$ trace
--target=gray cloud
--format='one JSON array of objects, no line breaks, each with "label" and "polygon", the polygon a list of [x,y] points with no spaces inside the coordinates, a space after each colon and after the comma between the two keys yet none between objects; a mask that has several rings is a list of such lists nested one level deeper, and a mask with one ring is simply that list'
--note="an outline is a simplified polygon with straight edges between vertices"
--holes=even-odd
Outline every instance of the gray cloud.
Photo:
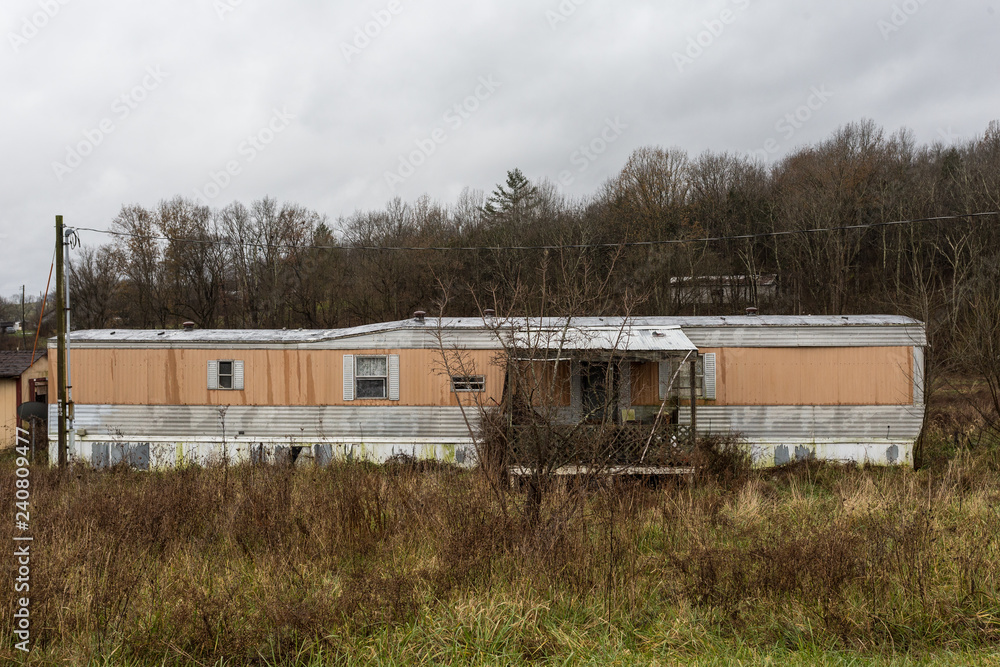
[{"label": "gray cloud", "polygon": [[[217,206],[267,195],[298,202],[335,218],[361,208],[380,207],[394,195],[452,200],[464,186],[488,190],[516,165],[532,178],[558,179],[568,169],[574,177],[563,189],[570,196],[586,196],[619,169],[631,150],[644,145],[679,146],[694,154],[706,150],[750,152],[778,143],[770,158],[826,137],[841,124],[869,116],[890,130],[908,126],[920,142],[973,137],[1000,113],[996,67],[1000,19],[991,0],[957,4],[934,0],[850,0],[840,3],[745,0],[679,3],[561,0],[462,3],[455,0],[272,3],[259,0],[156,0],[142,4],[120,0],[9,0],[3,7],[0,76],[5,94],[0,191],[0,294],[42,290],[52,252],[54,214],[65,214],[67,223],[105,228],[124,203],[154,204],[163,197],[205,195],[207,184],[226,182],[209,201]],[[446,136],[393,191],[385,180],[440,128]],[[593,159],[580,160],[578,151],[600,136],[606,122],[617,118],[628,126]],[[815,87],[833,92],[790,135],[781,120],[807,106]],[[475,95],[482,76],[501,83],[488,97],[454,110]],[[681,69],[675,55],[685,53],[692,40],[702,49]],[[87,151],[68,173],[53,167]],[[276,132],[275,113],[294,116]],[[167,73],[152,85],[150,70]],[[85,243],[105,241],[88,233]]]}]

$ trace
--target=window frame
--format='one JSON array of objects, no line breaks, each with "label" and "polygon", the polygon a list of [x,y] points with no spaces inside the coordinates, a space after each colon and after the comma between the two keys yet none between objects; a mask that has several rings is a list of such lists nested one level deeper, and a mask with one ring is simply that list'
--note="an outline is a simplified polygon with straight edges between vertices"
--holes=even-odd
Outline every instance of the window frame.
[{"label": "window frame", "polygon": [[[696,361],[696,371],[695,375],[696,391],[696,398],[700,399],[704,399],[705,395],[705,365],[704,354],[698,354]],[[689,360],[680,371],[678,375],[677,389],[679,398],[684,399],[689,398],[690,392],[690,372],[688,366]]]},{"label": "window frame", "polygon": [[[355,400],[389,400],[389,388],[390,366],[389,355],[354,355],[354,396]],[[382,375],[361,375],[358,370],[362,359],[383,359],[385,367],[385,373]],[[382,380],[382,394],[379,396],[364,396],[360,390],[360,382],[366,380]]]},{"label": "window frame", "polygon": [[[207,387],[209,391],[245,391],[245,361],[241,359],[212,359],[208,361],[208,368]],[[230,364],[228,373],[223,373],[220,367],[223,364]],[[229,386],[223,386],[223,382],[228,382]]]},{"label": "window frame", "polygon": [[[235,386],[235,360],[229,359],[223,360],[216,360],[217,366],[217,382],[219,390],[230,391],[234,390]],[[229,373],[223,373],[222,366],[224,364],[229,364]],[[223,378],[227,378],[229,386],[225,386],[224,383]]]},{"label": "window frame", "polygon": [[451,388],[453,393],[483,393],[485,390],[485,385],[486,379],[484,374],[477,374],[475,375],[455,375],[451,376]]}]

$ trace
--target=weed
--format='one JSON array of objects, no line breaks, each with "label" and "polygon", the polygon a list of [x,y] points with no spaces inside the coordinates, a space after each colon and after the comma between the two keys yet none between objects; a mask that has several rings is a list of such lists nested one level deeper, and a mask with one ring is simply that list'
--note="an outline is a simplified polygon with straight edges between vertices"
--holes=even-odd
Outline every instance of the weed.
[{"label": "weed", "polygon": [[[536,521],[526,521],[524,494],[509,488],[498,494],[496,479],[480,472],[401,459],[384,467],[342,462],[323,468],[257,465],[154,472],[33,469],[32,636],[38,661],[105,664],[324,664],[371,660],[424,662],[690,661],[710,649],[740,660],[769,655],[781,662],[832,651],[848,656],[929,655],[945,650],[981,657],[1000,641],[1000,455],[989,445],[967,448],[946,462],[918,472],[807,462],[772,470],[755,470],[732,443],[717,440],[698,449],[699,483],[650,485],[628,480],[589,479],[577,484],[551,484],[541,500]],[[0,631],[10,636],[14,620],[11,605],[0,607]],[[0,586],[12,591],[14,573],[0,569]],[[0,499],[11,507],[12,485],[2,485]],[[12,462],[2,463],[5,480],[13,475]],[[8,644],[0,659],[18,658]]]}]

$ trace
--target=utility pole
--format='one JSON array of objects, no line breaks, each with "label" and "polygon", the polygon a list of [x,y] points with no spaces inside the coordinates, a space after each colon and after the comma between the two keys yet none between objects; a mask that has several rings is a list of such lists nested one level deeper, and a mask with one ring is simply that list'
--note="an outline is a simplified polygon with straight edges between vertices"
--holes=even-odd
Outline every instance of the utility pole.
[{"label": "utility pole", "polygon": [[57,336],[57,372],[58,394],[58,464],[60,468],[66,468],[68,464],[67,437],[66,423],[67,419],[66,374],[66,327],[64,295],[64,257],[63,250],[64,246],[63,215],[56,215],[56,306]]},{"label": "utility pole", "polygon": [[26,319],[25,294],[25,290],[26,286],[22,284],[22,295],[21,302],[22,318],[20,323],[22,335],[22,348],[26,348],[26,334],[25,323]]},{"label": "utility pole", "polygon": [[697,389],[696,382],[697,354],[695,354],[689,363],[689,376],[690,396],[691,418],[691,439],[692,445],[697,445],[697,440],[696,430],[697,428]]}]

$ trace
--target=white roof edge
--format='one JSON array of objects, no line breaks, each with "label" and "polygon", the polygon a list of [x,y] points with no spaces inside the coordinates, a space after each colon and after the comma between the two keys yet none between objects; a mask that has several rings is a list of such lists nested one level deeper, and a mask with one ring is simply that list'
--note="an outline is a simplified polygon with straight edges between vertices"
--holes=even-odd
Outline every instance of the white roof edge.
[{"label": "white roof edge", "polygon": [[[567,326],[566,318],[498,318],[487,321],[480,317],[444,318],[427,318],[422,324],[411,319],[370,324],[338,329],[249,330],[229,329],[156,329],[146,330],[124,329],[99,329],[75,331],[70,334],[71,343],[116,343],[139,344],[144,343],[223,344],[305,344],[382,334],[405,330],[431,333],[438,329],[448,332],[509,330],[526,321],[530,330],[571,328],[581,330],[678,330],[708,328],[742,328],[881,327],[918,327],[923,331],[924,323],[909,317],[890,315],[814,316],[754,315],[731,316],[662,316],[625,318],[621,317],[571,317]],[[55,338],[50,338],[47,347],[55,347]]]}]

